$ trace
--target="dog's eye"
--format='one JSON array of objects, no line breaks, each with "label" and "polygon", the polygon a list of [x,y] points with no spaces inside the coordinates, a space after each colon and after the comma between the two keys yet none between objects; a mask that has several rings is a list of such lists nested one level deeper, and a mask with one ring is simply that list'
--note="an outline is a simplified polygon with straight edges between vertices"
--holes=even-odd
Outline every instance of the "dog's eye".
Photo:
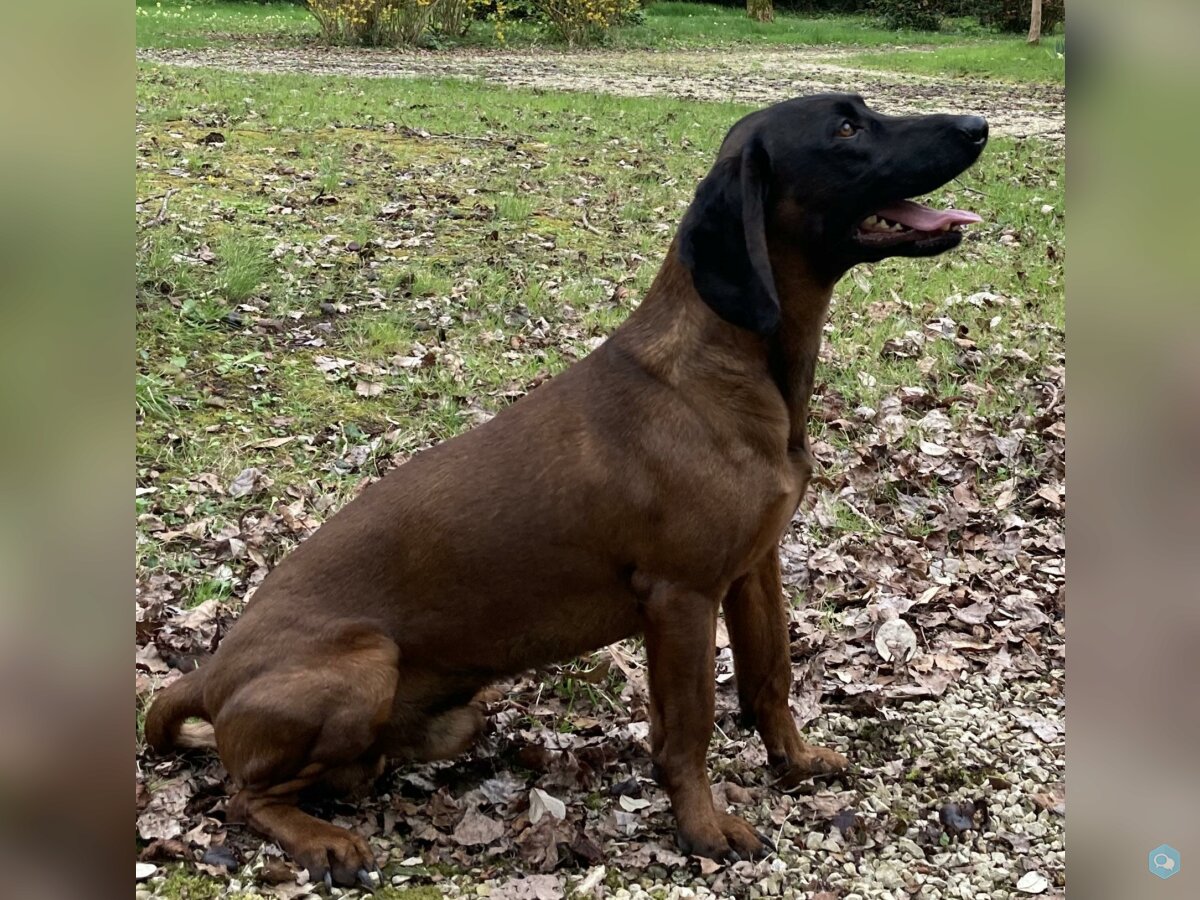
[{"label": "dog's eye", "polygon": [[849,120],[844,120],[838,128],[836,132],[836,136],[844,138],[848,138],[854,136],[860,129]]}]

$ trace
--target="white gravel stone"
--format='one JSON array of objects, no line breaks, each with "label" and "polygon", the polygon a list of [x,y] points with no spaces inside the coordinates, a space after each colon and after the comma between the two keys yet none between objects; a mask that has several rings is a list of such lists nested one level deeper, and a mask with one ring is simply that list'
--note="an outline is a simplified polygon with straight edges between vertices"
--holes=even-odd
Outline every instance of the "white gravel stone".
[{"label": "white gravel stone", "polygon": [[881,886],[888,889],[893,889],[901,887],[904,879],[900,871],[892,863],[885,861],[881,861],[874,868],[871,874],[872,879]]}]

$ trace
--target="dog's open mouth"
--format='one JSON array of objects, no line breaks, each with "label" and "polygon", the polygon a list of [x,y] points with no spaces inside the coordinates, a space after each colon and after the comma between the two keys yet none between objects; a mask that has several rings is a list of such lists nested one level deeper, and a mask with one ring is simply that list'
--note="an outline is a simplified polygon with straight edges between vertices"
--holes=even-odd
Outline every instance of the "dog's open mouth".
[{"label": "dog's open mouth", "polygon": [[937,210],[910,200],[904,200],[881,208],[857,224],[854,234],[855,239],[865,245],[876,247],[890,246],[913,242],[921,242],[955,233],[955,241],[961,226],[982,221],[980,216],[972,212],[954,209],[946,210]]}]

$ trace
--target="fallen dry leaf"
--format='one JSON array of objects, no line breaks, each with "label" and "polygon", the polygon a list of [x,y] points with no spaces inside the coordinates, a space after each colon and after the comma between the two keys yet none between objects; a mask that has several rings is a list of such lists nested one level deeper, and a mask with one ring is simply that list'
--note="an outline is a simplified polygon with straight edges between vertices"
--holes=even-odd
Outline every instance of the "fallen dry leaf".
[{"label": "fallen dry leaf", "polygon": [[1048,889],[1049,883],[1045,877],[1037,872],[1030,871],[1026,873],[1017,881],[1016,890],[1022,893],[1031,894],[1038,894],[1042,893]]},{"label": "fallen dry leaf", "polygon": [[559,820],[566,819],[566,808],[563,802],[539,788],[535,788],[530,792],[529,805],[529,816],[531,823],[536,824],[545,814]]},{"label": "fallen dry leaf", "polygon": [[458,843],[465,846],[476,846],[489,844],[498,839],[505,834],[506,829],[503,823],[485,815],[476,808],[470,808],[455,828],[452,834],[453,839]]},{"label": "fallen dry leaf", "polygon": [[184,808],[194,792],[194,785],[191,776],[185,775],[153,788],[149,803],[137,817],[137,827],[139,835],[146,840],[166,840],[177,837],[183,832]]},{"label": "fallen dry leaf", "polygon": [[1049,791],[1032,794],[1032,802],[1040,809],[1047,810],[1061,816],[1065,816],[1065,789],[1060,786]]},{"label": "fallen dry leaf", "polygon": [[910,625],[902,619],[895,618],[883,622],[876,633],[874,644],[881,657],[886,661],[905,663],[916,654],[917,638]]},{"label": "fallen dry leaf", "polygon": [[244,469],[236,476],[227,489],[229,496],[236,498],[261,490],[270,485],[270,481],[255,467],[249,467]]}]

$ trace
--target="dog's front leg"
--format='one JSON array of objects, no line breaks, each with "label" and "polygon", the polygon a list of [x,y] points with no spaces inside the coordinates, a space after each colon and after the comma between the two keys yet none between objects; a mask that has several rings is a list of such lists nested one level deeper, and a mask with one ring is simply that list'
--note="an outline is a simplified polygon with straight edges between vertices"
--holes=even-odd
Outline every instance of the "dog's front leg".
[{"label": "dog's front leg", "polygon": [[780,775],[780,785],[786,789],[813,775],[841,772],[848,764],[846,758],[835,751],[807,744],[802,737],[789,708],[792,679],[787,610],[782,589],[779,555],[775,548],[748,574],[731,588],[724,601],[725,617],[733,652],[740,705],[744,719],[757,727],[766,746],[769,761]]},{"label": "dog's front leg", "polygon": [[766,845],[764,839],[741,818],[715,810],[706,770],[706,752],[714,724],[714,680],[715,630],[718,601],[669,583],[656,583],[646,592],[643,609],[651,701],[651,741],[654,761],[677,818],[679,843],[685,852],[733,862],[763,854]]}]

